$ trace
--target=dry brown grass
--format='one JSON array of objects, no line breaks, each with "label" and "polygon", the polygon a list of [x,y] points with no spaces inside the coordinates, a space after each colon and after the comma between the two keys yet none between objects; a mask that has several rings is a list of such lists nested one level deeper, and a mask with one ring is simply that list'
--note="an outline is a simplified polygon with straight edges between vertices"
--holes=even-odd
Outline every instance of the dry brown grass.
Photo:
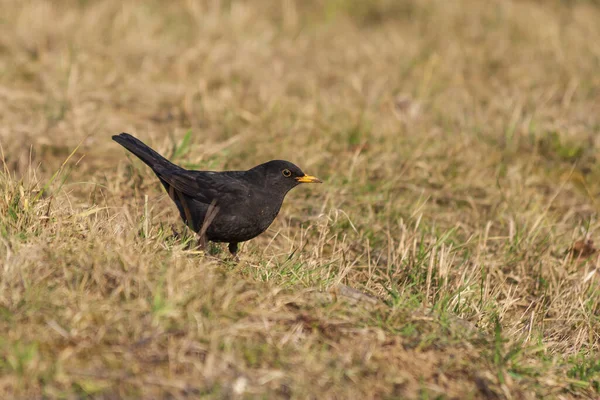
[{"label": "dry brown grass", "polygon": [[[569,250],[577,240],[598,239],[600,171],[596,157],[600,127],[600,10],[594,2],[325,0],[243,1],[4,1],[0,1],[0,137],[5,167],[0,179],[0,398],[435,398],[567,398],[600,396],[600,297],[597,254],[575,254]],[[150,170],[110,140],[110,134],[129,131],[181,164],[194,168],[243,169],[273,158],[289,159],[327,183],[293,190],[271,230],[242,247],[240,264],[231,263],[224,254],[204,258],[171,233],[182,227],[175,210]]]}]

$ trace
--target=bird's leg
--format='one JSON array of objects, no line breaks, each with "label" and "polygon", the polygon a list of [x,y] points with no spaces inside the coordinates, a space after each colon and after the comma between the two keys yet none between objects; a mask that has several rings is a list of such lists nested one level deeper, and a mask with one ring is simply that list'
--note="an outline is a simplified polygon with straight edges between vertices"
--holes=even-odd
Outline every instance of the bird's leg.
[{"label": "bird's leg", "polygon": [[172,235],[172,237],[176,239],[177,240],[181,238],[181,234],[177,231],[173,225],[171,225]]},{"label": "bird's leg", "polygon": [[238,243],[236,242],[230,242],[228,248],[233,257],[235,261],[239,261],[239,258],[237,254],[238,248]]}]

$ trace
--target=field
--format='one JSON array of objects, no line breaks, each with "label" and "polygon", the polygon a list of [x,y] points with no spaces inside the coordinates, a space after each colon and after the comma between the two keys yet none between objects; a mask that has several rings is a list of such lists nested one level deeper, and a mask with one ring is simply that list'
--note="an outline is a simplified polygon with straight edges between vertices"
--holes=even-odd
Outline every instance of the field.
[{"label": "field", "polygon": [[[599,241],[600,143],[600,3],[591,1],[427,0],[140,1],[0,0],[0,321],[0,399],[122,398],[467,399],[600,398],[600,266],[594,240]],[[151,170],[109,138],[122,131],[132,133],[175,162],[192,169],[246,169],[270,159],[287,159],[324,181],[322,185],[303,185],[290,192],[276,221],[263,235],[242,245],[239,263],[232,260],[224,246],[214,245],[207,254],[194,247],[195,240]]]}]

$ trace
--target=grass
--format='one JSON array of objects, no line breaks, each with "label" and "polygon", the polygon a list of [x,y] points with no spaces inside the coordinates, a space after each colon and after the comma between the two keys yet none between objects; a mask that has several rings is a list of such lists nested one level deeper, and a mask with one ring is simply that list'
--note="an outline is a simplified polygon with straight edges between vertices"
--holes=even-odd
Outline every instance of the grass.
[{"label": "grass", "polygon": [[[3,165],[0,179],[0,398],[595,398],[600,396],[600,296],[597,254],[600,171],[598,164],[600,43],[598,2],[389,0],[231,1],[52,1],[3,2],[0,20],[0,138]],[[278,218],[265,234],[242,245],[240,263],[230,261],[225,248],[216,247],[211,257],[195,251],[174,207],[150,170],[109,139],[122,130],[136,135],[181,165],[199,169],[245,169],[270,159],[289,159],[325,181],[325,185],[300,187],[289,194]]]}]

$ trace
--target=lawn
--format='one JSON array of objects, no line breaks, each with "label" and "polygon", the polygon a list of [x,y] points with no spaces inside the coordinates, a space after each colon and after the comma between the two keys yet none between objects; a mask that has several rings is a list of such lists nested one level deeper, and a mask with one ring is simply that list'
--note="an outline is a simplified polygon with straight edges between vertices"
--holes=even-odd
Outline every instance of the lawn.
[{"label": "lawn", "polygon": [[[600,263],[595,245],[600,241],[600,163],[600,3],[592,1],[474,0],[212,0],[137,1],[133,0],[0,0],[0,399],[145,398],[479,399],[600,398]],[[272,159],[290,160],[325,183],[301,186],[289,192],[278,218],[262,236],[242,244],[237,263],[222,244],[200,252],[165,190],[148,167],[110,139],[121,131],[133,134],[179,165],[193,169],[246,169]]]}]

